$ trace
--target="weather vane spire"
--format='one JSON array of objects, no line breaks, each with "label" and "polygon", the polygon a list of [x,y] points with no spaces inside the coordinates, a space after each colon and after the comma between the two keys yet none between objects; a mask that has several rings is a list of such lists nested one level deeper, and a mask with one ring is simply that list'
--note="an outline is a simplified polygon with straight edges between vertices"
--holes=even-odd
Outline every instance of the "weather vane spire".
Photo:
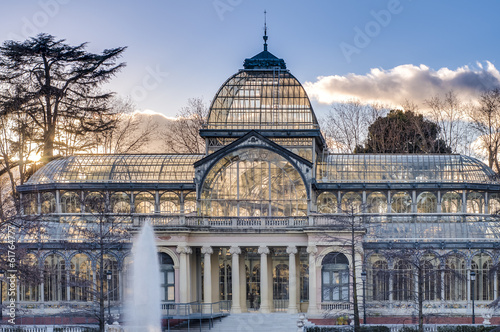
[{"label": "weather vane spire", "polygon": [[264,14],[264,37],[263,35],[264,43],[264,51],[267,51],[267,42],[268,38],[267,33],[267,25],[266,16],[267,12],[265,9]]}]

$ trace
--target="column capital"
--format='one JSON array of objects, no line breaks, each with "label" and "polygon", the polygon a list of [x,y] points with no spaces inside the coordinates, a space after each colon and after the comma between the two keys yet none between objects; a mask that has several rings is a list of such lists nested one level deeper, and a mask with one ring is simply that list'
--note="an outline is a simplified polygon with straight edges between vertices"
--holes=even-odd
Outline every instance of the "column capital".
[{"label": "column capital", "polygon": [[241,248],[238,246],[231,246],[229,251],[231,255],[237,255],[241,254]]},{"label": "column capital", "polygon": [[310,254],[314,254],[317,253],[318,250],[316,245],[309,245],[307,248],[307,252]]},{"label": "column capital", "polygon": [[267,255],[270,253],[269,247],[265,246],[260,246],[258,250],[258,253],[262,255],[262,254]]},{"label": "column capital", "polygon": [[189,246],[185,245],[178,245],[176,251],[180,254],[190,254],[192,253],[192,249]]},{"label": "column capital", "polygon": [[201,253],[204,254],[213,254],[213,248],[210,246],[203,246],[201,249]]},{"label": "column capital", "polygon": [[288,246],[286,250],[287,253],[291,255],[293,254],[297,254],[298,251],[296,246]]}]

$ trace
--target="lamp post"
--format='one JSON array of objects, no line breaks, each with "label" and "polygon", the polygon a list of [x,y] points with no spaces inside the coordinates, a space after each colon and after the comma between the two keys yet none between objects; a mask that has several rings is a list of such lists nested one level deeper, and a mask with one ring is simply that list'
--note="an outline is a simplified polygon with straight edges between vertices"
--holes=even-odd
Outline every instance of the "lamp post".
[{"label": "lamp post", "polygon": [[474,285],[475,287],[474,282],[476,278],[476,273],[475,271],[471,271],[470,273],[471,285],[472,307],[472,324],[475,324],[475,302]]},{"label": "lamp post", "polygon": [[0,322],[4,321],[3,320],[3,300],[2,302],[3,296],[3,283],[4,271],[0,269]]},{"label": "lamp post", "polygon": [[112,322],[110,310],[110,291],[111,293],[110,287],[110,283],[112,276],[112,272],[111,270],[107,270],[106,272],[107,280],[107,285],[108,293],[107,291],[108,299],[108,321],[111,326]]},{"label": "lamp post", "polygon": [[363,285],[363,322],[365,326],[367,324],[366,317],[366,286],[365,288],[366,277],[367,275],[365,271],[362,271],[361,273],[361,277]]}]

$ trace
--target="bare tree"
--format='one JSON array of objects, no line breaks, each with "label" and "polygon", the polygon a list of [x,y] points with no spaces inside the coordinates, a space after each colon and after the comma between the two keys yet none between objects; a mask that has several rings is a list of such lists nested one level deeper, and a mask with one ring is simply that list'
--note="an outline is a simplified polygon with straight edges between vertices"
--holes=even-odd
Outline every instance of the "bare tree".
[{"label": "bare tree", "polygon": [[480,148],[484,149],[486,152],[489,167],[493,168],[496,172],[500,172],[500,166],[498,157],[500,145],[500,90],[499,88],[482,93],[479,99],[479,106],[472,108],[471,115],[472,125],[479,135]]},{"label": "bare tree", "polygon": [[113,112],[113,117],[116,123],[112,129],[103,133],[94,133],[91,137],[92,145],[92,152],[103,153],[129,153],[148,152],[141,150],[156,137],[159,125],[150,117],[147,118],[138,116],[134,113],[134,106],[131,101],[118,98],[113,98],[109,105]]},{"label": "bare tree", "polygon": [[443,96],[437,95],[425,101],[426,106],[428,106],[430,110],[430,117],[438,124],[441,129],[439,135],[442,140],[451,148],[454,153],[463,153],[469,155],[471,154],[471,132],[470,123],[466,120],[466,116],[471,106],[462,101],[452,89]]},{"label": "bare tree", "polygon": [[377,118],[386,112],[384,107],[378,104],[366,105],[362,104],[359,100],[352,100],[345,103],[335,104],[329,112],[323,121],[322,127],[327,140],[334,151],[345,153],[353,153],[356,147],[361,145],[366,139],[368,132],[368,126]]},{"label": "bare tree", "polygon": [[162,132],[162,136],[165,142],[165,148],[168,152],[197,154],[205,152],[205,141],[200,137],[199,132],[206,120],[207,119],[209,110],[202,98],[189,98],[187,106],[182,108],[179,112],[176,119],[172,124],[169,130]]}]

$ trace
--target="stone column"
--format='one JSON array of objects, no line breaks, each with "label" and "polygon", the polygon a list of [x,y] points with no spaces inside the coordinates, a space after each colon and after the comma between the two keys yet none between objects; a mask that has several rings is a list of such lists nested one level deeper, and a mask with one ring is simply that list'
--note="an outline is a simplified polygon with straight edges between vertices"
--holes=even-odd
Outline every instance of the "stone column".
[{"label": "stone column", "polygon": [[241,291],[240,290],[239,256],[241,253],[241,248],[237,246],[232,246],[229,251],[232,256],[232,264],[231,268],[232,276],[232,302],[231,313],[241,313],[240,298]]},{"label": "stone column", "polygon": [[313,315],[318,314],[317,303],[317,298],[316,293],[317,289],[316,280],[316,254],[318,249],[315,245],[307,246],[307,251],[309,255],[309,300],[308,315]]},{"label": "stone column", "polygon": [[201,253],[204,254],[204,303],[210,303],[214,302],[212,296],[212,271],[211,256],[213,253],[213,249],[209,246],[205,246],[201,248]]},{"label": "stone column", "polygon": [[295,256],[298,251],[296,246],[287,246],[287,252],[289,255],[289,301],[288,312],[293,314],[298,313],[297,302],[297,279],[296,260],[296,256]]},{"label": "stone column", "polygon": [[260,295],[261,299],[260,312],[265,313],[270,313],[269,293],[268,270],[268,266],[267,255],[271,252],[267,246],[260,246],[257,252],[261,255],[260,266],[261,264],[260,275]]},{"label": "stone column", "polygon": [[180,303],[185,303],[189,302],[189,293],[190,277],[188,269],[189,259],[188,255],[192,253],[192,249],[188,246],[178,246],[176,250],[180,255],[180,276],[179,280],[180,288]]}]

